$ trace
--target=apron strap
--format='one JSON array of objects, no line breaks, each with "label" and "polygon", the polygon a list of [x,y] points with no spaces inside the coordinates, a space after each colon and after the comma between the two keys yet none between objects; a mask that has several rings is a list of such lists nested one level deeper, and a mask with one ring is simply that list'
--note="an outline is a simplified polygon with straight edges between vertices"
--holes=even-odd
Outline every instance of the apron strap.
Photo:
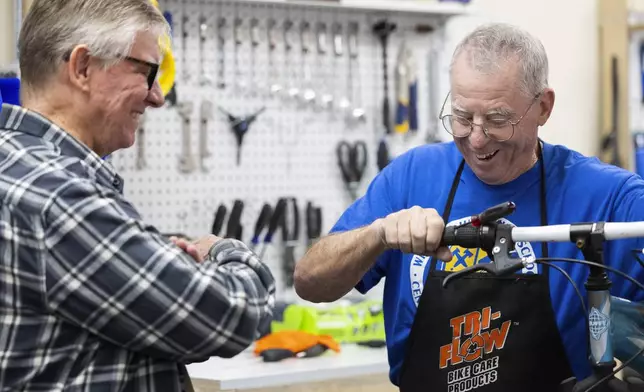
[{"label": "apron strap", "polygon": [[[450,215],[453,202],[456,193],[461,177],[462,173],[464,169],[465,163],[464,158],[460,164],[454,177],[442,216],[443,221],[447,224]],[[435,271],[437,260],[434,256],[433,258],[432,256],[430,264],[430,272]]]},{"label": "apron strap", "polygon": [[[545,164],[543,157],[542,145],[542,141],[539,137],[537,145],[537,153],[540,166],[540,195],[539,199],[540,205],[540,225],[544,226],[548,224],[546,197],[546,187]],[[454,199],[464,167],[465,163],[463,158],[454,177],[442,216],[444,222],[447,224],[451,211]],[[541,242],[541,249],[542,257],[549,257],[548,246],[547,242]],[[430,273],[436,270],[437,259],[432,256],[430,266]],[[544,277],[548,277],[549,273],[549,268],[543,268]]]},{"label": "apron strap", "polygon": [[464,169],[465,162],[466,161],[462,160],[454,177],[446,203],[442,216],[445,223],[447,223],[450,215],[453,202],[460,180],[462,173]]}]

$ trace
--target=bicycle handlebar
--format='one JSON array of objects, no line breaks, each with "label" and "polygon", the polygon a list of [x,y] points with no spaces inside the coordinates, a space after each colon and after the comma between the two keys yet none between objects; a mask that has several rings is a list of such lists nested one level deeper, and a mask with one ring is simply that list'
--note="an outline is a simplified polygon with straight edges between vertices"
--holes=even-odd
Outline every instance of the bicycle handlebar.
[{"label": "bicycle handlebar", "polygon": [[[519,227],[508,225],[511,236],[508,238],[514,242],[571,242],[575,240],[570,236],[577,230],[581,230],[585,227],[592,230],[592,226],[603,225],[603,235],[605,240],[613,240],[631,238],[644,237],[644,221],[638,221],[634,222],[604,222],[582,223],[527,227]],[[487,234],[483,232],[485,226],[476,227],[467,225],[469,226],[449,226],[445,228],[441,245],[452,245],[475,248],[482,245]]]},{"label": "bicycle handlebar", "polygon": [[[603,243],[608,240],[644,237],[644,221],[632,222],[587,222],[527,227],[517,227],[511,224],[499,222],[499,219],[511,214],[515,209],[514,203],[506,202],[492,207],[477,215],[471,217],[470,222],[462,225],[445,227],[441,242],[442,246],[456,245],[466,248],[479,248],[487,253],[492,262],[475,264],[447,275],[443,280],[443,287],[447,286],[449,282],[481,270],[497,275],[504,275],[513,273],[532,263],[541,263],[561,271],[571,282],[581,302],[585,313],[589,315],[583,299],[573,280],[558,266],[549,262],[557,260],[583,263],[590,268],[590,274],[586,282],[587,291],[594,294],[589,297],[590,309],[599,308],[606,317],[610,318],[609,309],[604,309],[602,304],[608,299],[611,283],[606,274],[606,270],[616,273],[644,291],[644,285],[626,274],[603,264]],[[604,342],[591,341],[588,337],[594,371],[592,376],[578,382],[573,379],[561,383],[565,390],[580,391],[626,391],[625,386],[613,377],[620,368],[614,371],[615,364],[613,360],[612,348]],[[555,258],[519,258],[510,256],[517,242],[573,242],[583,253],[586,260]],[[625,367],[644,351],[643,347],[637,354],[623,364]],[[590,322],[587,317],[587,330],[590,330]],[[644,250],[638,249],[637,253],[643,254]],[[643,266],[644,262],[636,257]]]}]

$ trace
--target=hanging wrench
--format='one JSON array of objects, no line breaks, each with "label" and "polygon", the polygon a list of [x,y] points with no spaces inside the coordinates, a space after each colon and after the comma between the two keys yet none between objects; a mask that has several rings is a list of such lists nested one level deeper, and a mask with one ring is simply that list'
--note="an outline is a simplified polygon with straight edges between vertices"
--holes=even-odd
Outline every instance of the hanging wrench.
[{"label": "hanging wrench", "polygon": [[312,83],[311,76],[311,71],[309,62],[309,58],[311,54],[311,40],[310,33],[311,27],[309,21],[303,21],[300,26],[300,37],[301,57],[302,87],[303,93],[301,97],[301,104],[307,105],[314,102],[316,95],[315,91],[311,87]]},{"label": "hanging wrench", "polygon": [[243,39],[241,29],[243,25],[243,19],[236,17],[234,21],[234,28],[233,32],[234,40],[234,75],[236,86],[238,90],[242,92],[246,92],[247,85],[241,68],[240,59],[240,53],[242,50]]},{"label": "hanging wrench", "polygon": [[[328,82],[328,73],[326,65],[327,45],[327,25],[323,22],[318,22],[316,35],[317,35],[318,68],[318,80],[319,82],[318,87],[322,93],[319,96],[320,100],[319,104],[322,109],[331,109],[333,101],[333,96],[329,91]],[[331,76],[335,78],[335,75]]]},{"label": "hanging wrench", "polygon": [[277,94],[281,92],[283,87],[280,83],[279,73],[275,64],[275,60],[274,56],[276,48],[277,43],[274,35],[274,31],[277,22],[272,18],[267,21],[267,38],[268,60],[268,77],[270,81],[270,92],[273,94]]},{"label": "hanging wrench", "polygon": [[[362,122],[366,121],[366,114],[365,110],[360,103],[362,99],[358,58],[359,53],[358,40],[359,26],[357,22],[349,22],[349,36],[347,42],[347,46],[349,58],[349,66],[348,70],[349,80],[349,94],[353,107],[350,114],[350,119]],[[354,67],[359,71],[355,72]]]},{"label": "hanging wrench", "polygon": [[212,110],[213,104],[208,100],[203,100],[201,104],[199,139],[199,150],[200,168],[202,172],[208,172],[208,169],[205,164],[205,159],[211,156],[208,146],[208,123],[212,115]]},{"label": "hanging wrench", "polygon": [[189,173],[195,170],[195,166],[194,158],[192,152],[190,124],[191,126],[191,115],[193,108],[193,103],[189,101],[184,101],[180,103],[179,112],[183,122],[182,125],[182,150],[179,162],[179,170],[183,173]]},{"label": "hanging wrench", "polygon": [[[293,45],[292,33],[293,23],[292,21],[287,19],[283,22],[284,48],[285,52],[284,57],[285,57],[286,67],[290,66],[291,62],[289,58],[292,55]],[[292,79],[288,81],[289,85],[287,97],[291,99],[295,99],[299,96],[300,92],[299,88],[297,87],[297,83],[302,81],[295,81],[295,83]],[[285,81],[284,85],[287,85],[286,81],[289,76],[294,70],[292,69],[287,69],[283,74]]]},{"label": "hanging wrench", "polygon": [[218,44],[217,48],[218,54],[218,83],[217,85],[219,89],[225,89],[226,85],[225,78],[225,41],[226,37],[225,33],[226,23],[226,18],[220,17],[217,24],[218,26],[217,39],[218,37]]},{"label": "hanging wrench", "polygon": [[252,18],[250,22],[250,38],[251,60],[250,69],[249,86],[252,96],[256,96],[257,92],[257,89],[261,89],[258,82],[256,78],[256,65],[257,49],[260,43],[259,32],[259,20],[256,18]]},{"label": "hanging wrench", "polygon": [[[343,27],[339,22],[335,22],[333,26],[333,43],[335,58],[334,67],[340,63],[344,54],[344,46]],[[347,97],[346,90],[344,93],[340,93],[341,95],[337,103],[338,105],[338,109],[345,115],[349,109],[351,105],[351,100]],[[335,83],[338,92],[344,89],[338,86],[338,82]],[[336,80],[340,81],[340,77]]]},{"label": "hanging wrench", "polygon": [[140,124],[137,130],[136,143],[136,153],[135,164],[136,170],[142,170],[146,168],[147,164],[145,154],[145,114],[141,115]]},{"label": "hanging wrench", "polygon": [[190,21],[188,14],[186,10],[186,5],[184,4],[182,8],[183,12],[181,29],[182,31],[182,44],[181,48],[182,52],[181,54],[182,60],[182,77],[185,82],[190,81],[190,73],[187,67],[188,39],[188,28]]},{"label": "hanging wrench", "polygon": [[208,36],[208,25],[207,16],[203,15],[200,15],[199,20],[200,39],[199,44],[200,42],[199,50],[200,48],[200,58],[199,83],[203,86],[211,84],[211,79],[206,70],[205,63],[206,58],[206,54],[205,47],[207,42]]}]

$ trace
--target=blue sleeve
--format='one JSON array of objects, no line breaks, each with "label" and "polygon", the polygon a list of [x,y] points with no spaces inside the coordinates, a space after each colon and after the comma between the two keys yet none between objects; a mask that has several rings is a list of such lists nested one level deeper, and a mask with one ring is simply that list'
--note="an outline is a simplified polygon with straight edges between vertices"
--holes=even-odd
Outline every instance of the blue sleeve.
[{"label": "blue sleeve", "polygon": [[[392,201],[390,197],[390,187],[391,178],[395,178],[392,172],[398,163],[394,161],[376,176],[369,186],[364,196],[357,200],[350,206],[343,213],[329,232],[334,233],[348,231],[369,225],[377,219],[386,216],[394,211]],[[360,293],[364,294],[377,284],[386,274],[387,266],[388,262],[391,257],[392,251],[385,251],[377,260],[373,267],[365,274],[361,280],[355,287]]]},{"label": "blue sleeve", "polygon": [[[613,214],[608,220],[617,222],[644,221],[644,181],[641,177],[633,175],[628,178],[620,190],[615,201]],[[609,265],[627,274],[640,282],[644,282],[644,267],[634,257],[632,249],[644,249],[644,238],[610,241],[607,245],[607,254],[605,262]],[[611,291],[613,295],[636,301],[644,301],[644,291],[625,279],[609,272],[613,285]]]}]

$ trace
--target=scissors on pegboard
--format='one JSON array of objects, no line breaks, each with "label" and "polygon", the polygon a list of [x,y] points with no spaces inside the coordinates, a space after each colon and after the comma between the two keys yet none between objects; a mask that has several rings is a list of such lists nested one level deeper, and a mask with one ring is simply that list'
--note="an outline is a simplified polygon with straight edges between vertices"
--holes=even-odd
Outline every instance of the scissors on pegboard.
[{"label": "scissors on pegboard", "polygon": [[343,140],[338,143],[336,150],[338,165],[341,171],[342,177],[353,200],[357,199],[359,186],[364,174],[367,164],[367,147],[365,141],[358,141],[351,143]]}]

